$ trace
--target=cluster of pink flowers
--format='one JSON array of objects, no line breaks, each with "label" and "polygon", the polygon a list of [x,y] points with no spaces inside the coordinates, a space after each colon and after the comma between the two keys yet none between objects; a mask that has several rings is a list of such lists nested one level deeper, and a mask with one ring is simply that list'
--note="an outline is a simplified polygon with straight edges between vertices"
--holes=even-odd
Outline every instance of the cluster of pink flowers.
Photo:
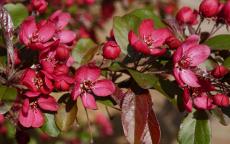
[{"label": "cluster of pink flowers", "polygon": [[217,23],[221,23],[230,24],[230,2],[229,0],[225,3],[221,3],[220,0],[203,0],[201,4],[200,3],[199,11],[197,10],[193,10],[189,7],[186,6],[180,9],[176,16],[176,18],[179,24],[184,25],[194,25],[198,23],[198,17],[200,13],[201,18],[213,18],[211,19],[216,20]]},{"label": "cluster of pink flowers", "polygon": [[[211,51],[209,47],[200,43],[200,36],[196,35],[190,35],[182,44],[178,45],[178,47],[174,53],[173,58],[174,67],[173,72],[176,80],[180,86],[184,90],[183,97],[183,104],[185,109],[189,112],[191,112],[193,107],[197,109],[208,110],[215,108],[217,106],[222,106],[226,107],[229,106],[229,99],[225,88],[221,87],[222,83],[219,81],[229,72],[228,69],[223,66],[219,65],[211,71],[207,71],[206,69],[202,69],[199,65],[203,63],[207,60],[210,55]],[[220,22],[222,23],[229,24],[230,10],[230,0],[224,4],[217,0],[203,0],[199,7],[199,11],[186,7],[181,8],[177,14],[176,18],[178,23],[182,26],[188,25],[189,26],[197,24],[199,22],[198,18],[199,14],[201,22],[205,18],[211,18],[216,21],[217,26]]]},{"label": "cluster of pink flowers", "polygon": [[76,40],[76,36],[75,32],[67,29],[66,28],[71,18],[70,14],[58,10],[51,15],[47,20],[40,20],[37,24],[35,17],[29,16],[21,25],[19,33],[20,42],[25,45],[29,49],[38,51],[38,62],[25,70],[22,76],[21,84],[27,87],[27,90],[23,92],[22,96],[24,101],[21,109],[19,113],[19,121],[22,126],[27,127],[41,127],[44,123],[44,117],[42,112],[54,112],[58,110],[58,105],[55,99],[49,94],[54,91],[59,91],[72,92],[72,99],[75,100],[80,96],[82,99],[83,105],[87,108],[96,109],[96,103],[93,95],[100,96],[109,96],[115,91],[115,87],[111,80],[97,80],[100,75],[100,68],[99,68],[92,64],[83,66],[76,70],[75,75],[69,70],[74,61],[70,54],[72,47]]}]

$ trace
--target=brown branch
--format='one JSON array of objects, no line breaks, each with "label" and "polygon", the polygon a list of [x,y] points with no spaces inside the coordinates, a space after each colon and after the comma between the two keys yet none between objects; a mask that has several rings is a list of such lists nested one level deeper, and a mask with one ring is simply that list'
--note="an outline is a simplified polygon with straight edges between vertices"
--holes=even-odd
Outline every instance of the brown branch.
[{"label": "brown branch", "polygon": [[8,79],[10,79],[12,74],[14,70],[14,56],[13,39],[13,31],[14,31],[13,27],[13,23],[10,15],[6,9],[4,7],[0,6],[0,25],[2,29],[2,32],[7,51],[7,67],[6,74],[8,75]]}]

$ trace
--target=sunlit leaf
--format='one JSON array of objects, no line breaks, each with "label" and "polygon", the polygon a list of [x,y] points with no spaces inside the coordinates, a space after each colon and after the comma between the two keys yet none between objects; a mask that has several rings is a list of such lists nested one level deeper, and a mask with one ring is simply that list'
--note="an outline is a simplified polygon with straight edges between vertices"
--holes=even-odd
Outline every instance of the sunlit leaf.
[{"label": "sunlit leaf", "polygon": [[18,27],[27,16],[28,18],[29,13],[28,15],[28,11],[27,9],[23,4],[19,3],[15,4],[10,3],[3,6],[7,9],[11,16],[15,27]]},{"label": "sunlit leaf", "polygon": [[230,35],[225,34],[223,35],[218,35],[211,38],[206,41],[205,44],[206,44],[213,50],[230,50]]},{"label": "sunlit leaf", "polygon": [[[56,114],[55,115],[55,119],[57,126],[61,131],[65,131],[69,130],[72,126],[76,118],[78,108],[77,110],[77,107],[75,103],[74,103],[69,99],[67,102],[63,101],[62,100],[59,104],[59,108]],[[59,99],[61,99],[66,96],[64,96]]]},{"label": "sunlit leaf", "polygon": [[41,128],[41,130],[50,136],[55,137],[56,137],[60,134],[60,130],[57,128],[54,117],[54,114],[45,113],[44,115],[45,117],[46,122],[45,123]]},{"label": "sunlit leaf", "polygon": [[199,118],[195,118],[194,113],[190,113],[183,121],[180,127],[179,135],[178,136],[178,140],[179,144],[210,144],[211,142],[211,132],[210,123],[208,119]]},{"label": "sunlit leaf", "polygon": [[77,63],[83,65],[81,64],[85,64],[88,63],[91,59],[92,61],[92,59],[96,53],[98,49],[97,45],[90,39],[86,38],[82,39],[80,39],[77,43],[73,50],[72,51],[72,56]]}]

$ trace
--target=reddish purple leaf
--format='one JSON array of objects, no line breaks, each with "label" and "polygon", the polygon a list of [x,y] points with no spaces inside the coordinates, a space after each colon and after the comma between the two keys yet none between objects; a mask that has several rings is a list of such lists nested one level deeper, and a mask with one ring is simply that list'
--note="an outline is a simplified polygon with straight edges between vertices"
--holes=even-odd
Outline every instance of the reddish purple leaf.
[{"label": "reddish purple leaf", "polygon": [[123,102],[121,106],[122,110],[122,116],[121,114],[122,119],[122,123],[125,135],[129,143],[140,144],[138,143],[153,144],[159,144],[160,140],[160,128],[154,112],[152,108],[152,102],[151,97],[148,91],[147,90],[142,93],[143,94],[135,95],[133,92],[129,91],[125,96],[123,100]]}]

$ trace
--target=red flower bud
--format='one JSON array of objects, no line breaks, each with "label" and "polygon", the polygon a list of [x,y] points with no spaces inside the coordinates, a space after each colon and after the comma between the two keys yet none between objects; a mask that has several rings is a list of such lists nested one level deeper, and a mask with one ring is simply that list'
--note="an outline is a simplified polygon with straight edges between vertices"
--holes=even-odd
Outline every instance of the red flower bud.
[{"label": "red flower bud", "polygon": [[0,123],[1,125],[4,121],[4,117],[1,113],[0,115]]},{"label": "red flower bud", "polygon": [[230,0],[228,0],[224,7],[223,11],[224,15],[224,18],[227,23],[230,24]]},{"label": "red flower bud", "polygon": [[219,11],[219,0],[203,0],[201,4],[200,3],[199,12],[203,15],[201,16],[208,17],[213,17],[217,15]]},{"label": "red flower bud", "polygon": [[70,55],[69,49],[67,47],[63,46],[59,46],[56,50],[56,58],[62,60],[68,59],[68,58]]},{"label": "red flower bud", "polygon": [[181,44],[181,41],[175,37],[173,36],[171,36],[166,39],[166,43],[169,47],[170,49],[174,49],[178,48]]},{"label": "red flower bud", "polygon": [[31,2],[32,8],[33,8],[40,13],[44,13],[46,11],[48,3],[44,0],[32,0]]},{"label": "red flower bud", "polygon": [[183,25],[184,24],[192,25],[197,24],[197,20],[198,12],[196,10],[192,10],[192,9],[188,7],[184,7],[180,9],[176,16],[176,18],[179,24]]},{"label": "red flower bud", "polygon": [[229,71],[228,69],[223,66],[218,66],[210,73],[216,78],[221,78],[225,76]]},{"label": "red flower bud", "polygon": [[229,106],[229,97],[223,94],[216,94],[215,96],[214,94],[213,101],[214,103],[219,106],[224,106],[225,107]]},{"label": "red flower bud", "polygon": [[54,70],[54,74],[57,75],[64,75],[68,73],[69,69],[66,65],[62,64],[64,65],[57,65]]},{"label": "red flower bud", "polygon": [[103,49],[103,57],[107,59],[112,59],[112,60],[117,58],[119,55],[121,51],[120,48],[115,41],[109,41],[105,43]]}]

